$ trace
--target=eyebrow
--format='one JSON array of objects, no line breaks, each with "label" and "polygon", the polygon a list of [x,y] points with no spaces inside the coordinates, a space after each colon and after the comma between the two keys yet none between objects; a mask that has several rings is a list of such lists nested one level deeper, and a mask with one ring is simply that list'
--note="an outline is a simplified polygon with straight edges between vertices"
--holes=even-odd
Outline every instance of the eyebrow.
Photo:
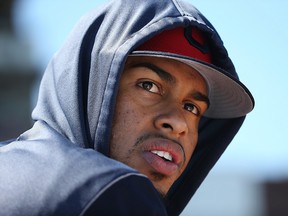
[{"label": "eyebrow", "polygon": [[192,96],[195,100],[202,101],[206,103],[207,105],[207,109],[208,109],[210,105],[210,101],[208,97],[208,96],[205,95],[200,92],[196,91],[198,92],[193,93]]},{"label": "eyebrow", "polygon": [[[138,63],[132,66],[133,67],[144,67],[148,68],[154,72],[162,79],[170,83],[175,83],[176,81],[175,77],[173,76],[169,73],[155,65],[150,63],[144,62],[140,63]],[[207,105],[208,108],[210,104],[210,102],[208,96],[207,96],[202,93],[198,91],[194,92],[196,93],[192,93],[192,97],[196,100],[205,102]]]},{"label": "eyebrow", "polygon": [[139,63],[132,66],[133,67],[144,67],[148,68],[154,72],[162,79],[170,83],[175,83],[176,81],[175,77],[174,77],[169,73],[155,65],[150,63],[144,62],[143,63]]}]

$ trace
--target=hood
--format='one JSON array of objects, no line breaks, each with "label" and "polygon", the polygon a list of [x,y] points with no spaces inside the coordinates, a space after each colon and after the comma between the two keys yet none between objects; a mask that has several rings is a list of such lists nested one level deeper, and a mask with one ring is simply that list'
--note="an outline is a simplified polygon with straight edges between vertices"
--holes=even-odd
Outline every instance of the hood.
[{"label": "hood", "polygon": [[[209,37],[213,53],[216,58],[212,60],[214,65],[221,68],[238,79],[235,69],[219,36],[207,19],[195,8],[190,4],[174,0],[163,0],[159,1],[151,0],[117,0],[108,2],[101,7],[91,11],[79,21],[61,49],[55,55],[47,67],[40,86],[38,102],[32,114],[32,118],[36,121],[43,121],[60,134],[72,141],[74,145],[86,148],[91,148],[109,157],[109,144],[116,96],[120,78],[127,56],[138,46],[162,31],[180,26],[195,26],[205,32]],[[171,188],[165,201],[167,210],[170,215],[177,215],[182,211],[199,186],[238,131],[245,117],[230,119],[211,119],[203,117],[200,123],[199,132],[199,142],[186,170]]]}]

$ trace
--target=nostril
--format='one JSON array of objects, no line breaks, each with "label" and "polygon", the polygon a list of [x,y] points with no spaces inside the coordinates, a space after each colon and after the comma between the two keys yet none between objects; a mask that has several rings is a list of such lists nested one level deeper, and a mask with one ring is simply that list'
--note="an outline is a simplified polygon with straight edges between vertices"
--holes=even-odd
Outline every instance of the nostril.
[{"label": "nostril", "polygon": [[162,126],[164,127],[162,128],[171,128],[173,127],[169,124],[165,123],[164,122]]}]

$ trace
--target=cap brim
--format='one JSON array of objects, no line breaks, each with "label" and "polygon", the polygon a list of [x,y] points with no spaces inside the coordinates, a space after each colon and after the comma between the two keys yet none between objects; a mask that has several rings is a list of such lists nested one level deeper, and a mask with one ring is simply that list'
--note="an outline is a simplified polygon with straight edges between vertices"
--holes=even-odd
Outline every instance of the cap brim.
[{"label": "cap brim", "polygon": [[234,118],[244,116],[252,110],[254,106],[254,100],[252,95],[245,85],[239,81],[239,80],[223,70],[205,62],[201,62],[195,59],[170,53],[163,52],[149,51],[133,51],[129,56],[142,56],[157,57],[173,59],[184,63],[190,66],[200,73],[206,81],[208,88],[208,97],[210,101],[209,107],[204,114],[205,117],[214,118]]}]

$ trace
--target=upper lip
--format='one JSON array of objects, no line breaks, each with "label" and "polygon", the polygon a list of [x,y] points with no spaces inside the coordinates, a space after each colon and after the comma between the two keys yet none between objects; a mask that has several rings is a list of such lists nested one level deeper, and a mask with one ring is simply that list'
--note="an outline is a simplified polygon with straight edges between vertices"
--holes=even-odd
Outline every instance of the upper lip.
[{"label": "upper lip", "polygon": [[146,151],[159,151],[168,152],[172,157],[172,162],[178,165],[179,166],[184,163],[185,159],[185,154],[184,150],[180,142],[167,138],[165,138],[162,136],[160,137],[152,137],[147,139],[143,141],[142,146],[143,150]]}]

